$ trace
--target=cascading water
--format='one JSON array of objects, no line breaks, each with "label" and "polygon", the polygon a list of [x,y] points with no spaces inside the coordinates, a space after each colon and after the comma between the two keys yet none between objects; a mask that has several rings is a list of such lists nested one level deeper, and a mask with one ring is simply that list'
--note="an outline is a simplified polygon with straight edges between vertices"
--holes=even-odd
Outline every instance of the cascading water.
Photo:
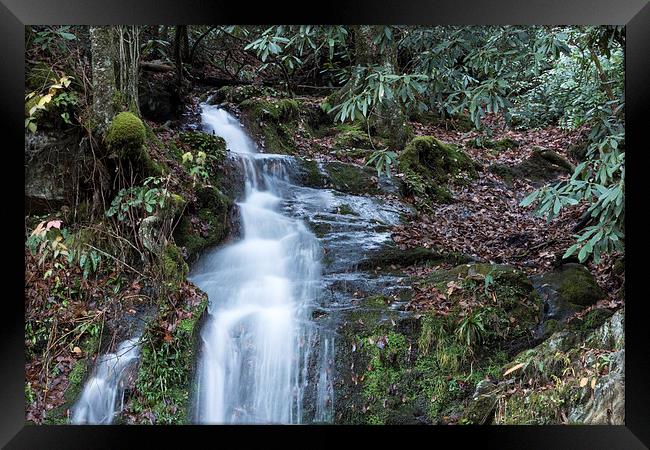
[{"label": "cascading water", "polygon": [[100,356],[97,361],[92,375],[85,385],[80,397],[71,409],[71,424],[111,424],[114,416],[122,410],[124,390],[123,383],[127,370],[131,364],[136,362],[139,355],[139,337],[124,340],[114,353],[108,353]]},{"label": "cascading water", "polygon": [[[190,279],[209,295],[209,316],[201,332],[202,344],[197,376],[196,421],[202,423],[303,423],[306,419],[305,409],[309,409],[309,419],[313,421],[328,421],[328,407],[331,403],[331,382],[326,365],[332,343],[325,339],[319,339],[317,330],[310,321],[311,311],[320,286],[320,249],[318,241],[300,220],[283,215],[282,208],[291,191],[287,170],[292,161],[288,156],[257,154],[255,146],[236,119],[224,110],[214,106],[202,105],[203,130],[224,137],[229,151],[243,162],[246,187],[245,200],[239,204],[243,231],[241,240],[208,253],[194,267]],[[318,345],[320,352],[311,352]]]}]

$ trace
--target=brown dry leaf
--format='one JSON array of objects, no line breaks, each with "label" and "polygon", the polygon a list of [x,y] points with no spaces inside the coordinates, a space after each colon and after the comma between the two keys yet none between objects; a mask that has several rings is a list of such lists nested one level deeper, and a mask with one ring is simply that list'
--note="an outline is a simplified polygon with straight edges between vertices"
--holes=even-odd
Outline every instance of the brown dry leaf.
[{"label": "brown dry leaf", "polygon": [[526,364],[522,363],[519,363],[504,372],[504,376],[506,376],[515,371],[521,368]]}]

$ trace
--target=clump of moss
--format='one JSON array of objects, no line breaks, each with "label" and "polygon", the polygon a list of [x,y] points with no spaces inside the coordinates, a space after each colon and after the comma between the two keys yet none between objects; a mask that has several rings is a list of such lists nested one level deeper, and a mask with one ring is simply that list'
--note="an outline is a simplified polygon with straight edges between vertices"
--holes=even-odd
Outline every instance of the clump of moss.
[{"label": "clump of moss", "polygon": [[361,167],[356,165],[337,162],[330,162],[325,165],[325,170],[329,177],[328,181],[334,189],[343,192],[354,194],[377,194],[380,190],[377,183],[373,178],[376,174],[370,167]]},{"label": "clump of moss", "polygon": [[300,105],[296,99],[280,99],[250,98],[241,102],[239,106],[242,112],[245,123],[254,136],[262,141],[262,145],[269,152],[283,154],[293,154],[297,151],[294,136],[296,130],[296,121],[300,112]]},{"label": "clump of moss", "polygon": [[571,267],[563,271],[564,278],[558,291],[560,295],[570,303],[582,306],[588,306],[593,304],[603,297],[604,293],[588,270],[582,267]]},{"label": "clump of moss", "polygon": [[337,149],[349,149],[356,148],[367,149],[372,147],[369,136],[367,131],[362,129],[360,125],[355,123],[356,124],[341,124],[336,127],[337,133],[334,142],[334,147]]},{"label": "clump of moss", "polygon": [[491,149],[499,152],[518,147],[520,142],[508,137],[497,140],[493,140],[487,139],[481,137],[477,137],[469,141],[468,145],[475,148]]},{"label": "clump of moss", "polygon": [[106,135],[106,142],[113,150],[120,151],[124,156],[134,155],[139,157],[146,138],[146,129],[141,119],[131,112],[121,112],[116,115],[111,122]]},{"label": "clump of moss", "polygon": [[409,142],[405,149],[398,157],[399,169],[404,175],[406,194],[428,197],[445,203],[451,200],[451,196],[446,188],[447,182],[465,172],[471,177],[476,176],[476,165],[469,157],[455,146],[443,143],[432,136],[418,136]]},{"label": "clump of moss", "polygon": [[175,288],[181,284],[187,277],[189,269],[178,246],[172,243],[168,243],[163,249],[160,256],[161,264],[161,274],[165,283]]}]

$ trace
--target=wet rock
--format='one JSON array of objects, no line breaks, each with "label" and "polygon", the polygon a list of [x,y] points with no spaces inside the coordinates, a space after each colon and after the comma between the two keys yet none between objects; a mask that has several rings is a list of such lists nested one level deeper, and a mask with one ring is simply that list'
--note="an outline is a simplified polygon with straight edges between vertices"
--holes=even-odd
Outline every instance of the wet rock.
[{"label": "wet rock", "polygon": [[543,321],[553,320],[560,324],[577,311],[593,304],[605,295],[596,282],[594,277],[584,265],[572,263],[562,265],[559,269],[532,277],[531,280],[542,299],[544,307],[542,317]]},{"label": "wet rock", "polygon": [[357,265],[360,270],[390,269],[391,266],[398,267],[402,267],[429,262],[439,264],[445,262],[451,262],[457,264],[469,261],[471,258],[458,254],[454,254],[442,253],[429,248],[420,247],[401,249],[392,243],[388,243],[369,255]]},{"label": "wet rock", "polygon": [[481,425],[490,424],[493,419],[499,394],[503,388],[490,380],[484,379],[479,382],[476,387],[471,399],[462,416],[464,420],[470,423]]}]

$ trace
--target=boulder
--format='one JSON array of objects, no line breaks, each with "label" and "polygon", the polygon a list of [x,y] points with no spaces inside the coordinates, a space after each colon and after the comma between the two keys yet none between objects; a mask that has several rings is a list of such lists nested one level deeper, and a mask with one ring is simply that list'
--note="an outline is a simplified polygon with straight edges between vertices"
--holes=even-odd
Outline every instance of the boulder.
[{"label": "boulder", "polygon": [[560,324],[577,311],[594,304],[604,296],[602,289],[598,286],[594,277],[584,265],[573,263],[568,263],[553,271],[534,276],[530,279],[543,301],[543,321],[553,320]]},{"label": "boulder", "polygon": [[475,176],[478,166],[471,158],[456,146],[444,143],[432,136],[418,136],[410,141],[398,157],[398,167],[404,178],[405,194],[425,197],[444,202],[449,202],[452,198],[447,188],[447,182],[460,177],[463,173],[470,177]]}]

